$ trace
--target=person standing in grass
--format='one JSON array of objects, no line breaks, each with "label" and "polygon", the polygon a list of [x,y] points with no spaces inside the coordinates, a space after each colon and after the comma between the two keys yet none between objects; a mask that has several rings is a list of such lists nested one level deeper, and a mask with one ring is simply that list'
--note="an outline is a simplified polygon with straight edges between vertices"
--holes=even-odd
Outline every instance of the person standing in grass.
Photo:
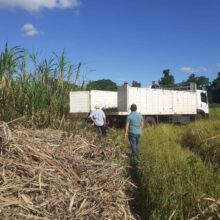
[{"label": "person standing in grass", "polygon": [[106,122],[106,118],[105,114],[102,109],[101,109],[99,105],[97,105],[96,104],[95,109],[90,115],[91,116],[89,116],[94,123],[95,129],[96,127],[98,131],[104,136],[106,136],[106,128],[105,130]]},{"label": "person standing in grass", "polygon": [[136,104],[132,104],[130,108],[131,112],[127,117],[125,128],[125,135],[126,139],[128,137],[131,146],[132,152],[132,153],[136,154],[138,150],[138,146],[142,130],[143,126],[143,116],[139,113],[137,112],[137,108]]}]

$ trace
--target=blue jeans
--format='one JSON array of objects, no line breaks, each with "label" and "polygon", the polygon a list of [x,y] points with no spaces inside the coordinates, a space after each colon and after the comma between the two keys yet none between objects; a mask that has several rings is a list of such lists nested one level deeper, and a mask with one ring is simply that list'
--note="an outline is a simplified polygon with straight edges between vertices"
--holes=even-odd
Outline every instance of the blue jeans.
[{"label": "blue jeans", "polygon": [[140,141],[140,135],[138,134],[129,133],[128,136],[132,150],[132,153],[137,153],[138,149],[139,139]]}]

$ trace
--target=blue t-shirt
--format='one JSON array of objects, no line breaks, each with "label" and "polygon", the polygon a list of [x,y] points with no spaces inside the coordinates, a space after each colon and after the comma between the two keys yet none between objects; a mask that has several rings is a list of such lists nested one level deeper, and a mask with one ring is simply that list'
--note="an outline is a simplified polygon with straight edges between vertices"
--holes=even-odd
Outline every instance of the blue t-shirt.
[{"label": "blue t-shirt", "polygon": [[127,117],[127,123],[129,123],[129,128],[128,132],[134,134],[141,134],[141,125],[143,120],[143,116],[140,113],[136,112],[131,112]]}]

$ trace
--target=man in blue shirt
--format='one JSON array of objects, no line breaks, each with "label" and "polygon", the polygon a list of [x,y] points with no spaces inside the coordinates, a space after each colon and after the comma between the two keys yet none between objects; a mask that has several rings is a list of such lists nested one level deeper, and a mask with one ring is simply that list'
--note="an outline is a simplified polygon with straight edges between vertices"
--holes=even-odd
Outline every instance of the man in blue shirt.
[{"label": "man in blue shirt", "polygon": [[133,153],[137,153],[139,141],[141,134],[141,133],[143,126],[143,117],[140,113],[136,112],[137,110],[137,106],[134,104],[132,104],[130,108],[131,112],[127,117],[127,119],[125,129],[125,137],[127,137],[128,136],[130,144],[131,144],[132,152]]}]

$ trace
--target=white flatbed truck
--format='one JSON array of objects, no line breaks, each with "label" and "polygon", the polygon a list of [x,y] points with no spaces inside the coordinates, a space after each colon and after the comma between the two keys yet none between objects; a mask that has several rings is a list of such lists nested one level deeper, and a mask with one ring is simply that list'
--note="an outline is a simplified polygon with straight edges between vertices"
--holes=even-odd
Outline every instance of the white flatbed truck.
[{"label": "white flatbed truck", "polygon": [[176,88],[171,89],[165,88],[159,88],[155,89],[151,88],[144,88],[130,87],[126,82],[123,86],[119,86],[117,92],[101,91],[96,90],[72,92],[70,94],[70,112],[75,113],[88,113],[94,110],[95,105],[97,104],[102,107],[106,114],[108,124],[123,127],[125,123],[127,115],[130,114],[130,108],[131,104],[137,104],[137,111],[143,115],[146,126],[152,126],[158,123],[162,122],[179,123],[184,124],[196,119],[204,117],[209,114],[209,108],[207,96],[207,92],[204,90],[198,90],[195,84],[191,84],[188,90],[176,90]]},{"label": "white flatbed truck", "polygon": [[122,86],[118,87],[118,105],[117,111],[107,113],[109,119],[109,123],[115,123],[124,124],[127,116],[130,112],[130,108],[131,104],[137,104],[137,112],[139,112],[143,115],[145,122],[145,126],[152,126],[157,123],[163,122],[178,123],[184,124],[196,119],[204,117],[209,114],[209,109],[207,96],[207,92],[204,90],[197,90],[196,86],[195,84],[191,84],[188,90],[175,90],[178,88],[169,89],[159,88],[155,89],[151,88],[143,88],[131,87],[126,83]]}]

